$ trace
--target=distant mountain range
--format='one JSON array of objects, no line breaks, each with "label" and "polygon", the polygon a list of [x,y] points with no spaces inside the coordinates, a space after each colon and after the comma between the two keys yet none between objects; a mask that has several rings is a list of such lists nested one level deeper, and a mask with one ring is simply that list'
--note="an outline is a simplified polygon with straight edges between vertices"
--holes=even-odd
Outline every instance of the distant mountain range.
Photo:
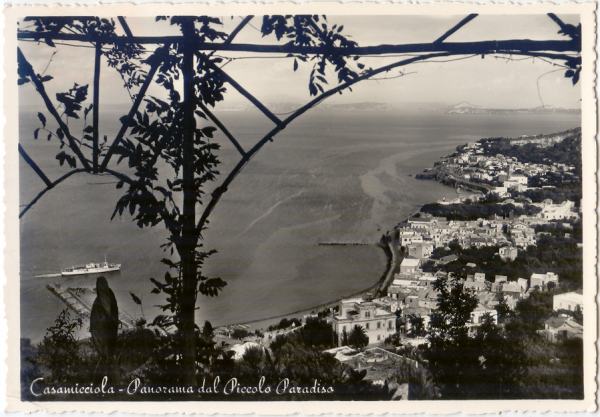
[{"label": "distant mountain range", "polygon": [[515,109],[501,108],[488,108],[471,104],[467,102],[462,102],[453,106],[447,110],[447,114],[513,114],[550,113],[580,113],[580,109],[573,109],[550,106],[542,106],[530,108],[519,108]]}]

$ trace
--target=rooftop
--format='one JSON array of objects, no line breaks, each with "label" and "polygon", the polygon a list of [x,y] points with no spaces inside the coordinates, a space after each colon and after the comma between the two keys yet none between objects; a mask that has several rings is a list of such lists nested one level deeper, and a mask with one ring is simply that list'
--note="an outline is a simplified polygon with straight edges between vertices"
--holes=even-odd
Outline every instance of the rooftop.
[{"label": "rooftop", "polygon": [[401,263],[401,266],[406,266],[410,267],[414,266],[415,267],[419,266],[420,260],[415,258],[407,258],[407,257],[403,259]]}]

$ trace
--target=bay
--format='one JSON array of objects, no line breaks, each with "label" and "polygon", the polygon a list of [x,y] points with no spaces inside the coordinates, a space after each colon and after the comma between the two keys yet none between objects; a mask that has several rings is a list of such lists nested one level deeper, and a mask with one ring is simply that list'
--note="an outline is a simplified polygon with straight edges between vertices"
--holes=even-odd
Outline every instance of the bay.
[{"label": "bay", "polygon": [[[345,241],[376,242],[383,233],[423,204],[456,195],[454,190],[433,182],[416,180],[414,176],[459,145],[483,137],[549,133],[580,125],[579,114],[453,115],[416,112],[334,112],[326,109],[309,114],[291,125],[253,159],[231,186],[215,211],[205,237],[205,246],[219,251],[207,262],[206,273],[210,276],[219,276],[229,283],[219,298],[199,298],[197,321],[209,320],[216,326],[286,313],[319,304],[370,286],[379,279],[385,267],[385,255],[375,246],[330,247],[317,245],[324,241]],[[111,177],[80,174],[72,177],[48,193],[20,220],[20,276],[21,290],[21,336],[38,341],[64,306],[45,286],[54,282],[74,287],[94,287],[95,279],[88,277],[70,278],[41,278],[36,275],[57,273],[64,267],[103,259],[124,264],[121,273],[108,275],[109,283],[116,294],[120,309],[135,317],[143,315],[150,320],[159,312],[160,297],[151,294],[150,277],[161,277],[166,270],[159,260],[166,255],[158,248],[166,236],[160,226],[141,230],[125,215],[109,220],[120,193]],[[35,113],[21,112],[20,141],[30,154],[53,179],[67,171],[56,162],[57,143],[43,139],[33,141],[33,129],[39,125]],[[221,116],[246,149],[270,128],[269,122],[242,112],[226,112]],[[26,204],[44,186],[34,172],[22,161],[19,172],[20,204]],[[225,141],[220,156],[223,162],[221,172],[225,173],[240,155]],[[116,129],[117,114],[103,116],[103,134],[112,135]],[[130,291],[143,299],[143,309],[131,302]]]}]

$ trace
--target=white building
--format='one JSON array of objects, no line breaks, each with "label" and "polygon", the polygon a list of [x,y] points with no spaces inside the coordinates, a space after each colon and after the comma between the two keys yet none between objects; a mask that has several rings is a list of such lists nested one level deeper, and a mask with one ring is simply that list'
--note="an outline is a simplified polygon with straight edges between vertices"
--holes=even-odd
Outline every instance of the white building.
[{"label": "white building", "polygon": [[405,257],[402,261],[400,265],[400,273],[412,273],[416,272],[420,265],[420,259],[412,258]]},{"label": "white building", "polygon": [[410,257],[421,259],[429,258],[433,252],[434,246],[432,242],[421,242],[417,243],[414,243],[407,245],[408,253]]},{"label": "white building", "polygon": [[480,305],[475,308],[471,314],[471,323],[475,325],[480,325],[483,321],[483,317],[486,315],[490,315],[495,323],[497,323],[497,312],[495,309],[491,309],[481,305]]},{"label": "white building", "polygon": [[503,283],[508,281],[508,277],[503,275],[496,275],[495,278],[494,283],[499,284],[499,283]]},{"label": "white building", "polygon": [[566,293],[558,294],[553,296],[553,310],[556,311],[561,310],[576,311],[578,306],[581,311],[583,311],[583,297],[581,293],[577,292],[568,292]]},{"label": "white building", "polygon": [[506,246],[499,249],[499,254],[500,258],[504,261],[513,261],[517,258],[518,254],[518,250],[516,247],[510,246]]},{"label": "white building", "polygon": [[552,272],[548,272],[545,274],[533,273],[530,278],[530,287],[532,288],[537,286],[541,289],[546,289],[549,283],[554,283],[557,287],[559,283],[559,279],[558,275]]},{"label": "white building", "polygon": [[354,298],[352,299],[341,300],[339,306],[339,314],[333,318],[334,329],[338,337],[338,344],[341,344],[344,332],[349,336],[355,326],[359,326],[363,328],[369,339],[369,344],[381,343],[389,336],[396,332],[395,321],[396,317],[394,313],[390,310],[377,305],[377,303]]},{"label": "white building", "polygon": [[546,220],[553,220],[574,219],[578,218],[578,214],[574,210],[574,201],[565,201],[559,204],[554,204],[550,201],[546,200],[542,203],[538,204],[542,209],[538,216]]},{"label": "white building", "polygon": [[528,280],[524,278],[518,278],[517,281],[523,292],[527,291],[529,287],[528,282]]}]

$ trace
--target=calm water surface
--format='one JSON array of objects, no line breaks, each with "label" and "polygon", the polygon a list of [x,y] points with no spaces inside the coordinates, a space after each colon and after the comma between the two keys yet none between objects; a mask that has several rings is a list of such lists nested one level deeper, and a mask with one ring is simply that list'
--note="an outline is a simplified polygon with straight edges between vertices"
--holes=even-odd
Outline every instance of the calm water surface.
[{"label": "calm water surface", "polygon": [[[370,286],[379,278],[385,267],[384,253],[376,247],[330,247],[316,245],[321,241],[376,241],[380,235],[422,204],[455,195],[454,190],[433,182],[416,180],[412,177],[459,145],[482,137],[548,133],[580,125],[578,115],[514,115],[464,116],[376,113],[331,114],[316,112],[293,124],[253,160],[231,186],[214,213],[206,239],[207,248],[218,249],[206,267],[207,274],[221,277],[229,283],[220,297],[199,299],[198,320],[209,320],[215,325],[250,320],[305,308]],[[55,273],[68,266],[103,259],[124,264],[121,273],[109,275],[109,283],[115,292],[121,309],[135,317],[142,313],[130,300],[130,290],[143,299],[145,317],[151,320],[158,312],[159,297],[150,294],[149,277],[161,277],[165,271],[159,261],[165,255],[158,246],[164,241],[164,232],[160,227],[140,230],[126,216],[109,220],[120,193],[111,177],[74,176],[47,194],[21,221],[21,335],[38,341],[64,305],[45,288],[47,284],[56,282],[75,287],[94,287],[96,278],[40,278],[35,275]],[[56,142],[33,141],[32,130],[38,124],[35,114],[24,113],[21,117],[21,142],[52,179],[64,172],[55,160]],[[269,125],[239,113],[227,112],[221,117],[246,147],[269,129]],[[21,204],[27,203],[42,187],[42,183],[28,167],[22,163],[20,173]],[[238,155],[228,144],[223,144],[221,172],[226,172]],[[104,134],[113,135],[115,129],[106,116]]]}]

